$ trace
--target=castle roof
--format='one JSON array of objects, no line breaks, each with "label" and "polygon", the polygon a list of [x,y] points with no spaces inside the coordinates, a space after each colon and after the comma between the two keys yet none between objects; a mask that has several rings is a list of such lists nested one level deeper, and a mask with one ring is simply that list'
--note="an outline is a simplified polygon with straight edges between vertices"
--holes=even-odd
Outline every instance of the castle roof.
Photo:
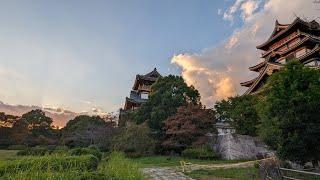
[{"label": "castle roof", "polygon": [[279,24],[279,22],[277,21],[275,22],[275,26],[273,31],[267,41],[257,46],[257,48],[263,50],[267,50],[270,44],[274,42],[280,38],[284,36],[286,36],[286,34],[293,31],[298,27],[299,27],[305,30],[306,32],[311,31],[318,31],[316,32],[320,33],[320,25],[315,20],[308,22],[303,20],[299,18],[297,18],[290,24]]},{"label": "castle roof", "polygon": [[158,72],[156,68],[154,68],[154,70],[144,75],[136,75],[136,78],[133,86],[133,90],[137,90],[140,83],[141,84],[151,84],[155,82],[159,77],[161,77],[160,73]]}]

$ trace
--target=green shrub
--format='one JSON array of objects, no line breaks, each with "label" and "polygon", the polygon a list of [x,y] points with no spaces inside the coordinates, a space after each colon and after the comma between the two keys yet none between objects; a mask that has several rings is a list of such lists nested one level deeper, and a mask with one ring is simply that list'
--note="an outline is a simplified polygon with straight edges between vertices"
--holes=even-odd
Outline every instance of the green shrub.
[{"label": "green shrub", "polygon": [[26,148],[26,149],[18,151],[17,154],[19,156],[42,156],[50,154],[52,151],[46,148],[47,147],[38,146],[36,147]]},{"label": "green shrub", "polygon": [[139,168],[138,164],[135,163],[129,159],[125,158],[124,154],[118,152],[114,152],[110,154],[108,161],[103,161],[99,167],[99,172],[106,172],[108,179],[123,180],[141,180],[145,179],[145,178]]},{"label": "green shrub", "polygon": [[1,177],[1,179],[8,180],[39,180],[37,179],[44,180],[92,180],[104,180],[106,179],[104,174],[96,173],[98,172],[86,171],[82,172],[76,171],[56,172],[49,171],[45,171],[43,172],[20,172],[16,174],[7,174]]},{"label": "green shrub", "polygon": [[102,157],[102,154],[100,150],[98,148],[94,147],[89,147],[87,148],[79,148],[71,149],[69,152],[70,155],[75,156],[87,155],[90,154],[96,156],[100,161]]},{"label": "green shrub", "polygon": [[17,155],[20,156],[41,156],[53,154],[66,155],[68,154],[68,147],[64,146],[35,146],[37,147],[32,147],[26,148],[17,152]]},{"label": "green shrub", "polygon": [[57,172],[76,171],[81,172],[94,170],[97,168],[99,161],[95,156],[91,155],[87,155],[83,156],[52,156],[30,157],[26,157],[0,164],[0,177],[4,175],[11,174],[18,174],[23,172],[27,173],[38,172]]},{"label": "green shrub", "polygon": [[8,146],[7,149],[8,150],[23,150],[27,148],[27,146],[23,145],[10,145],[12,146]]},{"label": "green shrub", "polygon": [[210,159],[218,159],[219,157],[214,151],[208,148],[189,148],[187,149],[182,152],[182,156],[187,158],[198,159],[203,159],[201,160]]},{"label": "green shrub", "polygon": [[151,137],[151,133],[149,128],[146,124],[138,125],[134,124],[130,124],[128,127],[121,129],[120,133],[113,138],[113,149],[114,151],[118,151],[125,152],[127,156],[134,157],[138,157],[144,155],[149,155],[153,154],[155,147],[155,140]]},{"label": "green shrub", "polygon": [[68,155],[69,148],[66,146],[56,146],[55,148],[51,153],[51,154],[56,155]]}]

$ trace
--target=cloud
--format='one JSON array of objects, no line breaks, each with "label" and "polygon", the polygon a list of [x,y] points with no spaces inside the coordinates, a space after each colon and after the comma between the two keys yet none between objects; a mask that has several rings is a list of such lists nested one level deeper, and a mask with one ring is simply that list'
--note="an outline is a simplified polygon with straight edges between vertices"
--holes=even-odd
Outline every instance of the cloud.
[{"label": "cloud", "polygon": [[240,8],[242,11],[241,15],[244,21],[245,20],[246,20],[250,18],[251,16],[252,18],[253,13],[258,9],[260,1],[259,3],[259,1],[249,0],[243,3],[242,4]]},{"label": "cloud", "polygon": [[[231,82],[231,78],[222,72],[216,71],[212,69],[204,67],[201,63],[197,62],[197,60],[201,59],[206,62],[206,56],[185,54],[180,54],[174,56],[171,61],[172,63],[176,64],[182,68],[182,75],[186,81],[187,85],[193,85],[200,91],[202,98],[202,102],[207,105],[214,101],[225,97],[232,96],[236,94],[235,88]],[[227,66],[226,71],[230,70]]]},{"label": "cloud", "polygon": [[229,21],[233,23],[235,16],[238,13],[240,13],[241,19],[245,21],[250,19],[258,9],[259,7],[260,1],[258,0],[236,0],[233,5],[228,8],[223,14],[223,19]]},{"label": "cloud", "polygon": [[[171,62],[181,68],[183,77],[189,85],[194,85],[200,92],[202,98],[202,102],[209,107],[212,107],[216,101],[237,94],[242,94],[245,89],[239,85],[242,82],[254,78],[257,74],[249,71],[248,67],[256,64],[260,62],[260,53],[255,47],[265,41],[270,35],[274,27],[274,23],[277,18],[282,23],[291,23],[294,19],[296,15],[302,18],[315,19],[319,16],[319,12],[311,1],[297,0],[292,0],[289,2],[281,0],[270,0],[258,5],[259,1],[245,0],[236,0],[234,4],[224,13],[223,19],[233,20],[235,14],[239,14],[243,22],[242,27],[235,29],[232,35],[222,42],[213,48],[204,48],[204,50],[198,53],[191,52],[183,54],[177,54],[172,57]],[[261,5],[261,8],[256,7]]]}]

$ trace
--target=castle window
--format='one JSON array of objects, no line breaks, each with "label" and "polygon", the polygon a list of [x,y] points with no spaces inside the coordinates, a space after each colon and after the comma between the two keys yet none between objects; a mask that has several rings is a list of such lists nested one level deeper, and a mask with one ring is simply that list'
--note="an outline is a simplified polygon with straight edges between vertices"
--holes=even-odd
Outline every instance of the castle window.
[{"label": "castle window", "polygon": [[148,99],[148,93],[141,93],[141,99]]}]

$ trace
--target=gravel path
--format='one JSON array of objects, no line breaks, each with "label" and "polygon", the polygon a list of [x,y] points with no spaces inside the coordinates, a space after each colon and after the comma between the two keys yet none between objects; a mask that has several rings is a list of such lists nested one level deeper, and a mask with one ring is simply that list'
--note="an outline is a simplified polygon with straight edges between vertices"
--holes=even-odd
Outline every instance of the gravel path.
[{"label": "gravel path", "polygon": [[163,167],[159,167],[155,168],[145,168],[142,170],[150,179],[151,180],[195,180],[190,177],[187,176],[181,172],[177,171],[175,168]]}]

